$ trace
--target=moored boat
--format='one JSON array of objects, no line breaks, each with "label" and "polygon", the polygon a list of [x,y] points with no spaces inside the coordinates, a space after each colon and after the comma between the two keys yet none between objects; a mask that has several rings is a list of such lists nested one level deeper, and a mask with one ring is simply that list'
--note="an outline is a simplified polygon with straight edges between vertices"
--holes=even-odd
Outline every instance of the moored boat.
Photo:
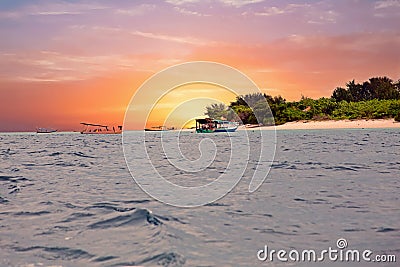
[{"label": "moored boat", "polygon": [[81,132],[81,134],[121,134],[122,132],[122,126],[116,126],[118,127],[105,125],[98,124],[86,123],[83,122],[79,124],[85,125],[83,126],[85,127]]},{"label": "moored boat", "polygon": [[52,133],[57,132],[57,129],[47,128],[38,127],[36,130],[37,133]]},{"label": "moored boat", "polygon": [[199,133],[205,133],[226,132],[232,132],[236,131],[238,127],[238,123],[224,120],[215,120],[210,118],[206,118],[204,119],[196,119],[196,132]]},{"label": "moored boat", "polygon": [[168,128],[165,126],[155,126],[150,128],[146,128],[143,130],[148,131],[166,131],[175,130],[175,128],[174,127]]}]

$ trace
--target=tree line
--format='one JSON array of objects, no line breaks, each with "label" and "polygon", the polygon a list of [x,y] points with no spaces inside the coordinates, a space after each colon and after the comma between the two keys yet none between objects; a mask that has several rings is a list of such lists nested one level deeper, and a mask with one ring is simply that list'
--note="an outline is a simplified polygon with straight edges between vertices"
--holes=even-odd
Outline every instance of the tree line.
[{"label": "tree line", "polygon": [[350,119],[372,119],[393,118],[397,121],[400,121],[400,80],[395,82],[387,77],[374,77],[360,84],[355,82],[354,80],[347,83],[345,88],[339,87],[334,90],[330,98],[323,97],[318,99],[312,99],[304,96],[298,101],[289,102],[280,96],[271,96],[266,94],[256,93],[239,96],[227,106],[221,103],[207,106],[205,114],[211,118],[240,121],[244,124],[250,124],[277,125],[292,121],[305,120],[326,120],[331,119],[335,120]]}]

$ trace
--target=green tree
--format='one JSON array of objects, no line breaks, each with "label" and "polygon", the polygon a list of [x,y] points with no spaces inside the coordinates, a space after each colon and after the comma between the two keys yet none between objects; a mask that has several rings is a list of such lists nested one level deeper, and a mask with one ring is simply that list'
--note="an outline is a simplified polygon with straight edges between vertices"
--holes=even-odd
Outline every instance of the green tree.
[{"label": "green tree", "polygon": [[353,102],[365,101],[375,99],[383,100],[392,99],[400,99],[400,81],[394,83],[390,78],[386,77],[373,77],[363,83],[364,84],[355,83],[355,79],[351,81],[346,84],[346,89],[339,87],[333,91],[332,98],[336,100],[336,102],[344,101]]},{"label": "green tree", "polygon": [[227,107],[222,104],[214,104],[207,107],[206,115],[212,118],[219,118],[224,117],[230,120],[242,121],[245,124],[249,123],[254,124],[262,122],[265,125],[270,125],[274,123],[277,125],[292,121],[300,120],[343,119],[352,119],[395,118],[399,121],[400,113],[400,80],[395,83],[390,79],[386,77],[374,77],[361,84],[357,83],[353,80],[347,83],[345,88],[338,87],[333,91],[331,99],[323,97],[315,100],[304,96],[298,102],[287,102],[283,97],[279,96],[273,97],[269,95],[258,93],[248,94],[243,96],[239,96]]},{"label": "green tree", "polygon": [[206,115],[211,118],[216,119],[221,119],[221,117],[222,117],[226,118],[228,115],[228,109],[226,105],[222,103],[215,103],[208,106],[207,105],[206,110],[205,115]]},{"label": "green tree", "polygon": [[351,101],[351,96],[347,90],[343,88],[339,87],[338,87],[333,91],[332,98],[336,100],[336,102],[345,101]]}]

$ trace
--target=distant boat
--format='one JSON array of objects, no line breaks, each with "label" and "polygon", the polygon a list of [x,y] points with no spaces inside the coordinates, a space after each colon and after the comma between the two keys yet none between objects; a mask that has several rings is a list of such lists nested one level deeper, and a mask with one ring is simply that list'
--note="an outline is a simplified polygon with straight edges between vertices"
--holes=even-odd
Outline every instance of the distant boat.
[{"label": "distant boat", "polygon": [[155,126],[150,128],[146,128],[143,130],[148,131],[166,131],[175,130],[175,128],[174,127],[168,128],[165,126]]},{"label": "distant boat", "polygon": [[85,127],[81,132],[81,134],[121,134],[122,132],[122,126],[116,126],[118,127],[105,125],[98,124],[86,123],[83,122],[79,124],[85,125],[83,126]]},{"label": "distant boat", "polygon": [[246,123],[245,128],[255,128],[263,126],[262,124],[247,124]]},{"label": "distant boat", "polygon": [[38,127],[36,130],[37,133],[52,133],[57,132],[57,129],[48,128],[44,128]]},{"label": "distant boat", "polygon": [[199,133],[205,133],[226,132],[235,132],[238,127],[238,123],[236,122],[232,122],[224,120],[215,120],[210,118],[207,118],[203,119],[196,119],[196,132]]}]

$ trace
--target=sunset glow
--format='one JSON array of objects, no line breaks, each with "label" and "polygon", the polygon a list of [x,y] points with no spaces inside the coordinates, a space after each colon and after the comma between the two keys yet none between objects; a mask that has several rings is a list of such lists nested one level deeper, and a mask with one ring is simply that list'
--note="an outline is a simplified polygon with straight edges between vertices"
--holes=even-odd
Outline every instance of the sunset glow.
[{"label": "sunset glow", "polygon": [[[149,77],[170,66],[190,61],[212,61],[229,65],[241,71],[249,77],[266,93],[272,95],[281,95],[288,100],[298,100],[302,95],[315,98],[330,95],[335,87],[342,86],[349,80],[363,81],[373,76],[387,76],[395,80],[400,79],[400,32],[398,27],[400,19],[400,0],[367,1],[346,0],[330,1],[206,0],[124,1],[35,1],[1,1],[0,8],[0,131],[34,131],[36,127],[52,127],[62,130],[80,130],[79,122],[83,121],[107,124],[122,124],[126,108],[135,92]],[[214,86],[200,84],[174,90],[157,104],[158,111],[150,114],[149,125],[164,124],[167,116],[178,104],[194,98],[211,97],[225,103],[233,100],[235,96]],[[194,115],[204,113],[204,102],[198,101],[194,107]],[[178,120],[172,126],[180,127],[186,122]],[[200,95],[193,90],[193,86],[203,90]]]},{"label": "sunset glow", "polygon": [[203,108],[211,103],[228,103],[235,99],[236,95],[225,88],[215,85],[203,83],[195,83],[181,86],[172,90],[172,91],[161,98],[154,106],[147,120],[146,128],[156,125],[163,125],[176,128],[191,127],[195,125],[193,119],[204,114],[205,108]]}]

